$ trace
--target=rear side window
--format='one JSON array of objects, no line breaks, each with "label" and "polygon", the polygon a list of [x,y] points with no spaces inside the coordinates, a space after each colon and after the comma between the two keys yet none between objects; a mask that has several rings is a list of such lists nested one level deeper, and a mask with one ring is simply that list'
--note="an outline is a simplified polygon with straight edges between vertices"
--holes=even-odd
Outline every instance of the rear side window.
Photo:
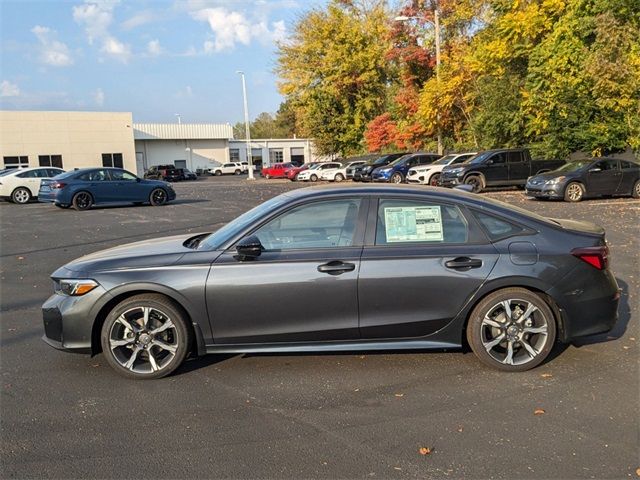
[{"label": "rear side window", "polygon": [[495,241],[514,235],[518,234],[523,232],[523,228],[518,225],[514,224],[503,218],[477,211],[472,212],[484,228],[485,231],[491,240]]},{"label": "rear side window", "polygon": [[35,178],[39,175],[37,175],[37,170],[29,170],[31,171],[24,172],[17,175],[16,176],[20,178]]},{"label": "rear side window", "polygon": [[379,203],[376,231],[376,245],[399,245],[405,243],[439,244],[446,243],[467,243],[469,235],[469,228],[465,218],[456,206],[421,201],[393,199],[381,199]]},{"label": "rear side window", "polygon": [[90,171],[83,174],[77,178],[84,181],[93,181],[91,182],[100,181],[108,181],[109,177],[106,171],[102,170],[93,170],[95,171]]}]

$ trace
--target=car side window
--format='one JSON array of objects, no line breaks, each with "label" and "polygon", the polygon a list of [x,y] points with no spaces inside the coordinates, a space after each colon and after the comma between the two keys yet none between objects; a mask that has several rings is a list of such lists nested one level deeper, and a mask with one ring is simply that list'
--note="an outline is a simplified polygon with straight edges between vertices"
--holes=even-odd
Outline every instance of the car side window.
[{"label": "car side window", "polygon": [[617,169],[617,160],[603,160],[596,163],[593,168],[596,168],[602,170],[600,171],[615,170]]},{"label": "car side window", "polygon": [[54,177],[62,173],[64,172],[61,170],[52,169],[48,169],[48,177]]},{"label": "car side window", "polygon": [[507,158],[509,163],[520,163],[523,161],[522,152],[516,151],[512,152],[507,152]]},{"label": "car side window", "polygon": [[491,158],[492,164],[504,164],[506,161],[506,154],[503,152],[502,152],[494,154]]},{"label": "car side window", "polygon": [[639,168],[640,166],[631,162],[623,161],[620,162],[622,170],[632,169],[635,168]]},{"label": "car side window", "polygon": [[97,182],[98,181],[109,181],[109,176],[105,170],[92,170],[94,171],[87,172],[79,176],[78,179],[85,181]]},{"label": "car side window", "polygon": [[496,241],[522,232],[523,228],[515,224],[514,224],[503,218],[477,211],[472,212],[484,228],[487,234],[492,241]]},{"label": "car side window", "polygon": [[124,170],[111,170],[111,179],[114,181],[134,181],[136,180],[136,176]]},{"label": "car side window", "polygon": [[380,199],[378,209],[375,245],[393,245],[407,243],[439,244],[446,243],[467,243],[469,235],[468,223],[457,206],[439,204],[434,202],[396,199]]},{"label": "car side window", "polygon": [[361,199],[340,199],[316,202],[296,207],[284,213],[261,227],[254,234],[259,238],[265,250],[286,250],[299,249],[348,247],[353,245],[358,221],[358,215]]},{"label": "car side window", "polygon": [[24,172],[16,175],[17,177],[22,178],[35,178],[39,175],[37,175],[37,170],[29,170],[31,171]]},{"label": "car side window", "polygon": [[466,156],[461,156],[454,159],[454,161],[450,164],[457,164],[462,163],[471,158],[471,155],[464,155]]}]

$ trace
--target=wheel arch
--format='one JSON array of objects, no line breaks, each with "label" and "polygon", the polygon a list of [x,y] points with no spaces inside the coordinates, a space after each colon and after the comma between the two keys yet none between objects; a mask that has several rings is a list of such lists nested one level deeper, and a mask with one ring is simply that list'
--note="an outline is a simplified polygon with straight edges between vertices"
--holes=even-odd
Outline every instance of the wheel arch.
[{"label": "wheel arch", "polygon": [[177,292],[160,285],[148,284],[139,284],[137,285],[128,285],[111,292],[107,301],[97,307],[97,311],[91,317],[93,321],[91,333],[91,356],[96,355],[102,351],[100,339],[101,330],[106,318],[113,308],[126,299],[141,294],[157,294],[162,295],[171,300],[180,311],[184,314],[187,319],[187,325],[192,337],[191,344],[188,349],[199,356],[205,354],[205,345],[203,333],[198,323],[194,321],[195,317],[186,300]]},{"label": "wheel arch", "polygon": [[486,185],[486,181],[485,177],[483,173],[479,171],[472,171],[467,173],[466,173],[463,178],[463,182],[466,182],[469,177],[475,176],[480,177],[480,178],[485,185]]}]

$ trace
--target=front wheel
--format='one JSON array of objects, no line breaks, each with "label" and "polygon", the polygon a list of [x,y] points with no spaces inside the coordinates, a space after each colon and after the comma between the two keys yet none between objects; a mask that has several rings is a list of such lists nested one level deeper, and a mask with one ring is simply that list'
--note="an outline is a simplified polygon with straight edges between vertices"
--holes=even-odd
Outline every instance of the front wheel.
[{"label": "front wheel", "polygon": [[239,170],[235,170],[234,173],[236,175],[240,175],[241,173],[241,171]]},{"label": "front wheel", "polygon": [[28,189],[23,187],[19,187],[14,190],[11,196],[12,201],[17,204],[24,204],[28,203],[31,199],[31,194]]},{"label": "front wheel", "polygon": [[404,179],[402,174],[398,172],[397,172],[392,175],[390,181],[392,182],[390,183],[398,184],[402,183]]},{"label": "front wheel", "polygon": [[483,182],[482,178],[476,175],[472,175],[467,178],[464,182],[466,184],[471,186],[472,188],[472,192],[475,193],[479,193],[483,190],[484,186],[484,182]]},{"label": "front wheel", "polygon": [[215,172],[215,176],[220,176],[222,175],[222,171],[218,170],[216,171]]},{"label": "front wheel", "polygon": [[167,201],[168,196],[165,190],[161,188],[156,188],[150,193],[149,201],[152,206],[159,206],[164,205]]},{"label": "front wheel", "polygon": [[79,211],[86,210],[90,209],[93,204],[93,199],[91,195],[87,192],[77,192],[73,197],[72,201],[72,205],[74,209]]},{"label": "front wheel", "polygon": [[310,176],[310,181],[313,182],[317,182],[318,178],[317,175],[314,174]]},{"label": "front wheel", "polygon": [[267,180],[271,178],[271,175],[270,174],[266,174],[265,177]]},{"label": "front wheel", "polygon": [[632,192],[632,197],[637,199],[640,198],[640,180],[639,180],[635,182]]},{"label": "front wheel", "polygon": [[554,316],[547,302],[537,294],[522,288],[506,288],[489,294],[472,310],[466,332],[468,342],[478,359],[486,365],[504,371],[525,371],[535,367],[544,361],[552,350],[556,337],[556,325]]},{"label": "front wheel", "polygon": [[160,378],[170,374],[182,364],[188,352],[191,339],[185,316],[173,302],[164,296],[156,294],[143,294],[131,297],[118,304],[108,315],[101,329],[101,345],[107,361],[113,369],[123,376],[134,379],[149,379]]},{"label": "front wheel", "polygon": [[438,173],[434,173],[430,178],[428,183],[432,186],[437,186],[440,178],[440,174]]},{"label": "front wheel", "polygon": [[576,182],[570,182],[565,189],[564,200],[570,202],[578,202],[582,200],[584,196],[584,188],[580,183]]}]

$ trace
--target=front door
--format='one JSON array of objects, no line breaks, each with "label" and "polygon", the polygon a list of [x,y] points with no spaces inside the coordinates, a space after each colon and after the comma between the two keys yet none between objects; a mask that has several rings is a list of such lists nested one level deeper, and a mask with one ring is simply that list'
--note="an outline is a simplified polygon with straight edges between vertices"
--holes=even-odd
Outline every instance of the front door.
[{"label": "front door", "polygon": [[487,161],[487,165],[483,172],[487,182],[496,185],[508,184],[509,180],[509,175],[506,160],[507,156],[507,152],[496,152]]},{"label": "front door", "polygon": [[357,198],[341,198],[310,202],[291,208],[252,232],[262,242],[263,252],[255,260],[243,260],[237,256],[235,248],[223,253],[214,263],[207,281],[206,298],[215,343],[224,344],[289,342],[304,342],[357,339],[359,335],[357,289],[365,210],[367,202]]},{"label": "front door", "polygon": [[622,172],[618,169],[618,159],[609,159],[596,162],[589,170],[587,174],[587,195],[613,195],[617,190],[622,178]]},{"label": "front door", "polygon": [[120,202],[143,202],[148,201],[148,190],[142,187],[138,182],[136,176],[124,170],[108,170],[111,178],[110,185],[110,196],[109,201]]},{"label": "front door", "polygon": [[396,198],[381,198],[376,211],[369,214],[369,225],[375,229],[375,236],[368,233],[361,260],[358,294],[360,309],[360,331],[363,339],[424,337],[440,329],[456,317],[466,303],[487,278],[498,258],[498,253],[479,230],[474,222],[469,221],[458,207],[434,201]]}]

